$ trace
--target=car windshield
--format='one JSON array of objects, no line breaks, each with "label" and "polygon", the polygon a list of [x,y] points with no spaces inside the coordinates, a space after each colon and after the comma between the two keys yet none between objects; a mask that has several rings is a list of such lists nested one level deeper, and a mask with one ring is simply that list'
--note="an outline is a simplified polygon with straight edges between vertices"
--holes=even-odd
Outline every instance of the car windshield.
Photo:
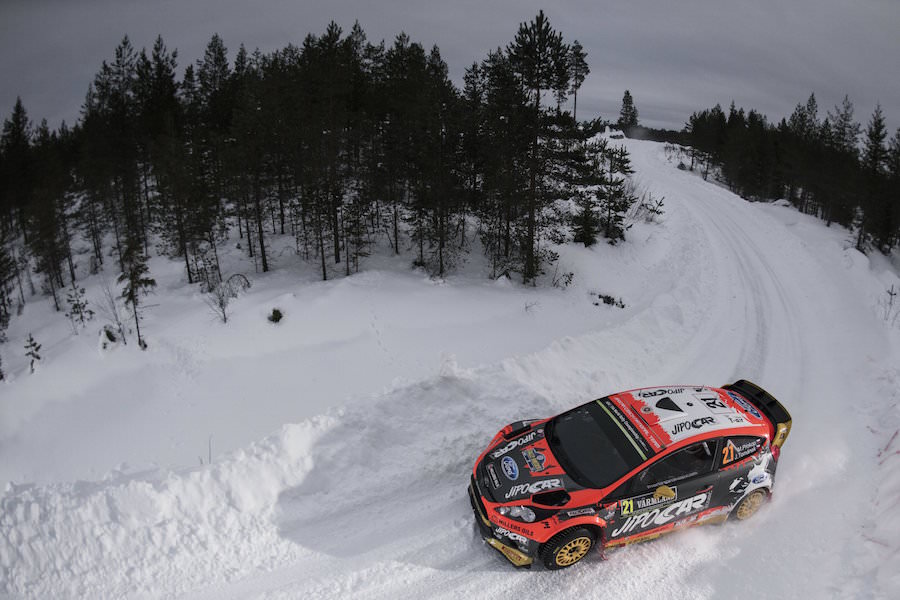
[{"label": "car windshield", "polygon": [[598,402],[591,402],[555,417],[548,425],[548,436],[552,452],[566,472],[581,486],[595,488],[603,488],[614,482],[643,462],[638,446],[632,438],[614,418],[609,409]]}]

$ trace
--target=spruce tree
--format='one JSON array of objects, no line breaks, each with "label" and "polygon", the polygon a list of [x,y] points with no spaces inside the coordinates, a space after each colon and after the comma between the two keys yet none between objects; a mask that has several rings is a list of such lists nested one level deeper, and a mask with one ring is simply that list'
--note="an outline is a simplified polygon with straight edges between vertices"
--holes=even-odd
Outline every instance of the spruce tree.
[{"label": "spruce tree", "polygon": [[65,314],[73,324],[73,329],[76,324],[80,324],[82,328],[86,326],[87,322],[92,319],[95,313],[88,305],[88,301],[85,295],[85,289],[77,286],[73,280],[67,294],[67,302],[69,305],[69,311]]},{"label": "spruce tree", "polygon": [[835,106],[835,113],[828,112],[828,118],[832,124],[832,145],[840,151],[851,155],[856,156],[858,152],[857,145],[861,129],[860,124],[854,121],[854,106],[846,94],[840,107]]},{"label": "spruce tree", "polygon": [[156,285],[156,281],[149,276],[149,269],[147,265],[147,257],[141,253],[141,247],[136,240],[130,240],[126,247],[123,261],[126,268],[118,277],[118,283],[124,283],[120,296],[132,309],[139,346],[143,351],[147,346],[141,335],[140,327],[141,313],[140,305],[142,296],[149,294]]},{"label": "spruce tree", "polygon": [[17,98],[11,116],[3,122],[2,135],[0,135],[0,153],[3,159],[2,168],[3,197],[9,208],[12,222],[28,240],[26,228],[26,214],[33,194],[34,178],[34,165],[31,149],[32,126],[21,99]]},{"label": "spruce tree", "polygon": [[861,164],[863,180],[863,197],[861,217],[858,221],[857,249],[863,251],[867,241],[871,237],[877,247],[883,251],[887,250],[894,230],[892,222],[892,212],[884,184],[888,159],[888,153],[886,145],[887,131],[880,103],[875,109],[866,129]]},{"label": "spruce tree", "polygon": [[609,244],[614,245],[618,242],[625,239],[625,233],[628,228],[625,223],[627,213],[636,200],[629,188],[627,179],[633,172],[628,154],[624,147],[620,146],[609,150],[605,153],[605,157],[608,170],[600,205],[600,223],[603,233]]},{"label": "spruce tree", "polygon": [[575,211],[572,216],[573,241],[582,243],[588,248],[596,243],[601,227],[600,210],[606,194],[605,186],[607,182],[604,171],[604,156],[609,150],[606,140],[601,138],[597,141],[580,143],[573,146],[570,162],[575,184],[574,195]]},{"label": "spruce tree", "polygon": [[638,111],[634,104],[632,96],[629,90],[625,90],[620,111],[620,115],[618,121],[618,125],[624,132],[628,133],[633,127],[637,127],[639,123],[638,116]]}]

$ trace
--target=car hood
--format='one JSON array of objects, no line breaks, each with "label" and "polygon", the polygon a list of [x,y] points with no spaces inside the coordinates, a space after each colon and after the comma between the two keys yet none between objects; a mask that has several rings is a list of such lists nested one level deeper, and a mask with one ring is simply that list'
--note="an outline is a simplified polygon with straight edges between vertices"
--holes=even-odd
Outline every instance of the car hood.
[{"label": "car hood", "polygon": [[562,494],[548,494],[552,492],[574,491],[581,488],[568,476],[555,457],[545,436],[545,425],[541,424],[509,438],[503,438],[486,452],[479,471],[486,495],[494,502],[511,502],[530,499],[536,494],[540,495],[536,500],[539,504],[554,505],[565,503],[559,499]]}]

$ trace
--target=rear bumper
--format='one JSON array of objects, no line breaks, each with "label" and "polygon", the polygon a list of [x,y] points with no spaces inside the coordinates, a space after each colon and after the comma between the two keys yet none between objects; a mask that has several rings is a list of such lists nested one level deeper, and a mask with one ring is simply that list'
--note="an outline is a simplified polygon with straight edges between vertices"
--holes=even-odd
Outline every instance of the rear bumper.
[{"label": "rear bumper", "polygon": [[476,524],[483,538],[488,544],[499,552],[515,566],[521,568],[530,568],[533,561],[533,557],[497,538],[494,533],[477,489],[477,485],[472,477],[468,490],[468,495],[475,517]]}]

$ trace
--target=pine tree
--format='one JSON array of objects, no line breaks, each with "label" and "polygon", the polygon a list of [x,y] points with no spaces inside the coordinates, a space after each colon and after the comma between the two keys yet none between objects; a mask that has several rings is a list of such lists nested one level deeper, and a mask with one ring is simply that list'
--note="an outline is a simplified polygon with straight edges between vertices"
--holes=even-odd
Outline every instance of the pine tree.
[{"label": "pine tree", "polygon": [[35,373],[35,362],[39,362],[41,359],[39,352],[41,348],[41,344],[37,343],[34,339],[30,332],[25,344],[26,358],[30,358],[30,373]]},{"label": "pine tree", "polygon": [[587,54],[578,40],[574,40],[571,46],[568,59],[568,67],[571,84],[569,93],[573,96],[573,120],[577,121],[577,94],[586,77],[590,73],[590,69],[586,61]]},{"label": "pine tree", "polygon": [[538,248],[542,226],[538,215],[543,215],[543,208],[553,200],[545,192],[543,178],[547,170],[552,168],[543,151],[545,147],[540,144],[540,137],[548,135],[547,120],[541,112],[541,95],[544,90],[552,90],[557,96],[565,92],[569,85],[568,66],[569,47],[563,42],[562,34],[553,29],[542,10],[532,22],[521,24],[513,42],[507,49],[511,65],[524,87],[532,96],[532,113],[528,123],[531,143],[527,164],[529,175],[528,193],[526,197],[525,216],[523,282],[532,284],[540,273],[541,254]]},{"label": "pine tree", "polygon": [[639,122],[638,117],[639,117],[638,110],[635,106],[632,96],[629,90],[625,90],[620,111],[620,115],[618,121],[618,126],[626,133],[632,128],[638,126]]}]

